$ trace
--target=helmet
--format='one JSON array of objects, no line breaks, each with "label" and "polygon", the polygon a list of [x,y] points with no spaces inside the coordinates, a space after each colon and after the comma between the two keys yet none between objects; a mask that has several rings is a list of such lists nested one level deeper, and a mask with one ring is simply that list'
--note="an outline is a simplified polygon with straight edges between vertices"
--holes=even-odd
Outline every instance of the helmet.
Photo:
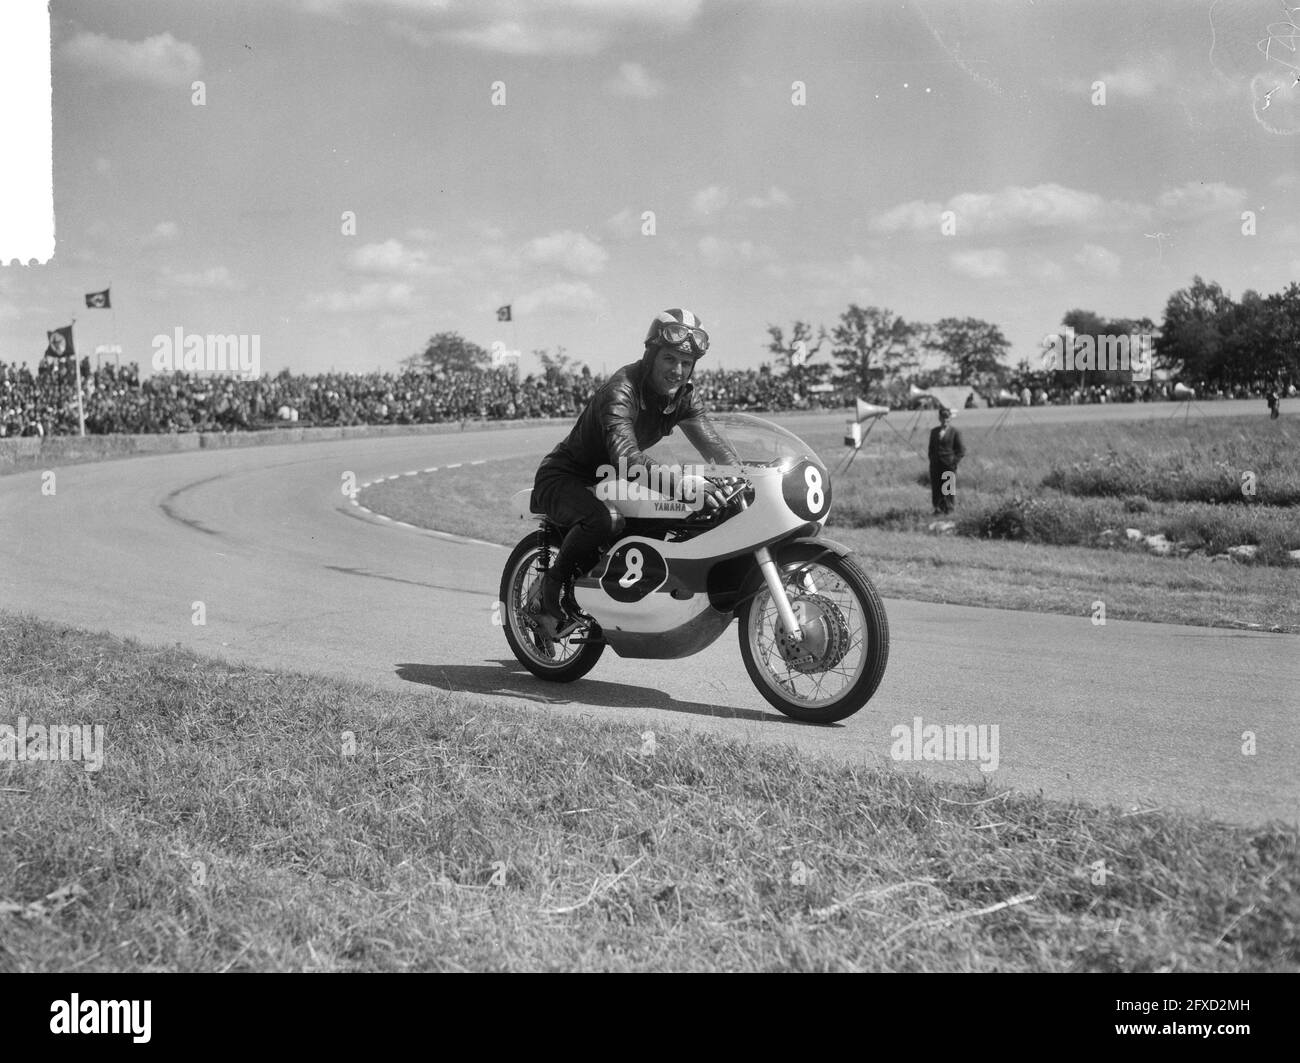
[{"label": "helmet", "polygon": [[709,339],[699,318],[688,310],[673,307],[658,314],[652,322],[645,339],[647,352],[656,347],[668,347],[693,356],[698,359],[708,350]]}]

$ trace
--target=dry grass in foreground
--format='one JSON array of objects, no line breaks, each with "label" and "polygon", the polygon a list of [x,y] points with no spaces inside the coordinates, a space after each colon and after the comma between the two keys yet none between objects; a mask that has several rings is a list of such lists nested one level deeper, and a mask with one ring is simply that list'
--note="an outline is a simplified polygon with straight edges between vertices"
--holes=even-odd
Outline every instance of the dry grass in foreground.
[{"label": "dry grass in foreground", "polygon": [[97,773],[74,763],[0,763],[0,968],[7,970],[1019,970],[1297,970],[1300,964],[1300,849],[1294,828],[1246,829],[1163,812],[1135,815],[929,781],[913,774],[832,765],[780,748],[663,732],[651,756],[627,727],[551,718],[427,691],[397,694],[299,676],[233,668],[191,655],[0,614],[0,723],[103,723],[106,760]]}]

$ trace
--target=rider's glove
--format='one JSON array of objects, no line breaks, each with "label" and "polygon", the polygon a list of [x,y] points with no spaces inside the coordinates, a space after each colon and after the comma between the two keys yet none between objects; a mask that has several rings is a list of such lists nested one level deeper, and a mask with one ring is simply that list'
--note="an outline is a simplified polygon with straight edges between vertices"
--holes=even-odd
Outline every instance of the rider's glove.
[{"label": "rider's glove", "polygon": [[678,497],[698,510],[704,505],[713,510],[721,505],[724,493],[718,485],[702,476],[687,473],[678,482]]}]

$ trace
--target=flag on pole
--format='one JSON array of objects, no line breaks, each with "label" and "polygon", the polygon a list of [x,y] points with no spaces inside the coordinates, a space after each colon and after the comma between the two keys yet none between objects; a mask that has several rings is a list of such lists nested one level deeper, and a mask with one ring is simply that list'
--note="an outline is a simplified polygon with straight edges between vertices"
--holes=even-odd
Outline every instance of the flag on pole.
[{"label": "flag on pole", "polygon": [[62,328],[47,332],[48,343],[45,356],[57,358],[75,357],[75,351],[72,333],[72,326],[70,325]]},{"label": "flag on pole", "polygon": [[497,320],[500,322],[508,322],[512,321],[512,310],[511,305],[506,305],[497,309]]},{"label": "flag on pole", "polygon": [[85,303],[88,308],[111,308],[110,295],[110,289],[106,289],[100,292],[85,293]]}]

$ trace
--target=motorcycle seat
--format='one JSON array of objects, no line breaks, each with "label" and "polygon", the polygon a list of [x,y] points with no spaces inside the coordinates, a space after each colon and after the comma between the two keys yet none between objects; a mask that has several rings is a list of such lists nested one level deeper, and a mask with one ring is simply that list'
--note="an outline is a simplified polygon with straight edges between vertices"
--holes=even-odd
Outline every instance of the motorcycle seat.
[{"label": "motorcycle seat", "polygon": [[511,509],[521,520],[540,520],[545,519],[546,514],[532,510],[531,502],[532,489],[528,488],[517,492],[512,495],[510,505]]}]

